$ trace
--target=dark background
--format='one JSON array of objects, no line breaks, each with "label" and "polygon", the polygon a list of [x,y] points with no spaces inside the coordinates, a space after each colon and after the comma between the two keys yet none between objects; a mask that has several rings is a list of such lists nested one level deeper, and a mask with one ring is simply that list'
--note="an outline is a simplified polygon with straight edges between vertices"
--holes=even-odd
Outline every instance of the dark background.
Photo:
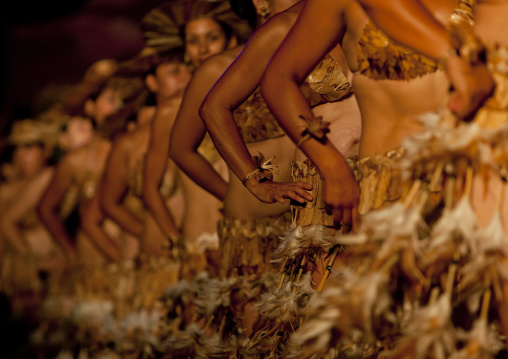
[{"label": "dark background", "polygon": [[163,2],[161,0],[1,0],[0,13],[0,139],[7,134],[13,120],[34,117],[62,96],[63,91],[79,81],[87,68],[97,60],[108,58],[123,61],[137,54],[143,46],[142,38],[139,28],[139,22],[146,13]]}]

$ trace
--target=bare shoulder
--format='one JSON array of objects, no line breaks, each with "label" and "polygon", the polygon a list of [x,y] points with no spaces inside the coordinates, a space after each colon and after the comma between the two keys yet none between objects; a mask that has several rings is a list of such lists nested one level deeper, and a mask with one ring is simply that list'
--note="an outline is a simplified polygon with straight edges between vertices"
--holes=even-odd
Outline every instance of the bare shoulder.
[{"label": "bare shoulder", "polygon": [[204,61],[196,70],[193,76],[194,81],[198,80],[204,77],[208,78],[212,77],[219,78],[222,74],[227,68],[235,59],[240,53],[243,48],[243,45],[239,45],[220,53],[211,56]]}]

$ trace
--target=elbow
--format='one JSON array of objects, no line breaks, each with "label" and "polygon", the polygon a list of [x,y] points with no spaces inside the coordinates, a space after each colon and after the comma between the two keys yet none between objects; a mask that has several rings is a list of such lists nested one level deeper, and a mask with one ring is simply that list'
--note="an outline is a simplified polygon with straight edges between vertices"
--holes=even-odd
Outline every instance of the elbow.
[{"label": "elbow", "polygon": [[211,109],[210,110],[211,106],[210,101],[208,98],[208,96],[207,95],[201,104],[198,110],[198,113],[202,120],[206,127],[209,117],[208,114],[210,113]]},{"label": "elbow", "polygon": [[101,219],[99,215],[88,207],[83,212],[80,217],[80,225],[82,229],[88,236],[93,237],[94,229],[101,225],[102,220]]},{"label": "elbow", "polygon": [[83,231],[87,236],[92,237],[93,237],[93,228],[95,223],[93,219],[91,218],[90,214],[85,212],[80,217],[80,226]]},{"label": "elbow", "polygon": [[106,216],[110,218],[112,217],[112,213],[114,213],[116,205],[115,203],[108,200],[103,199],[99,201],[100,209],[104,214]]},{"label": "elbow", "polygon": [[155,196],[157,195],[150,184],[146,183],[147,182],[146,180],[143,186],[143,189],[141,197],[143,202],[149,211],[150,211],[154,208]]},{"label": "elbow", "polygon": [[178,150],[178,147],[177,140],[173,139],[174,140],[170,141],[168,152],[168,156],[177,163],[179,163],[180,159],[181,151]]},{"label": "elbow", "polygon": [[42,201],[37,205],[36,209],[36,213],[43,223],[46,223],[51,216],[53,212],[52,208],[49,206],[43,201]]}]

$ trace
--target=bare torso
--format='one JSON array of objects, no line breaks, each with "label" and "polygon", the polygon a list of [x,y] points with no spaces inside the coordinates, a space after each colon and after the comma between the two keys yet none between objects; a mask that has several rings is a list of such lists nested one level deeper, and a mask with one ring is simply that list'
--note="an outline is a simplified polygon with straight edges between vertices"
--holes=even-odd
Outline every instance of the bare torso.
[{"label": "bare torso", "polygon": [[[343,42],[343,46],[349,66],[355,72],[353,86],[362,115],[362,136],[360,146],[360,157],[366,157],[376,154],[382,154],[399,147],[402,139],[410,134],[420,132],[423,128],[417,119],[422,113],[438,111],[445,105],[448,83],[443,72],[439,71],[409,80],[374,80],[358,73],[358,42],[369,20],[358,4],[354,3],[348,8],[347,21],[347,28]],[[455,4],[438,3],[434,0],[424,2],[435,7],[435,12],[441,21],[446,21],[455,7]]]}]

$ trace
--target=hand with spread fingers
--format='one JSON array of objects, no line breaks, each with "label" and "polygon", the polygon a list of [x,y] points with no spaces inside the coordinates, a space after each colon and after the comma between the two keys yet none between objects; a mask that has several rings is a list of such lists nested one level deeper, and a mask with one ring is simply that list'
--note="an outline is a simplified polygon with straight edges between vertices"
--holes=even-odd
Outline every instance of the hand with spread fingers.
[{"label": "hand with spread fingers", "polygon": [[286,198],[301,203],[305,203],[305,201],[313,201],[313,196],[308,191],[312,190],[312,185],[301,181],[295,182],[274,182],[265,178],[259,179],[255,176],[253,176],[248,179],[244,183],[248,190],[257,198],[262,202],[267,203],[286,203]]}]

